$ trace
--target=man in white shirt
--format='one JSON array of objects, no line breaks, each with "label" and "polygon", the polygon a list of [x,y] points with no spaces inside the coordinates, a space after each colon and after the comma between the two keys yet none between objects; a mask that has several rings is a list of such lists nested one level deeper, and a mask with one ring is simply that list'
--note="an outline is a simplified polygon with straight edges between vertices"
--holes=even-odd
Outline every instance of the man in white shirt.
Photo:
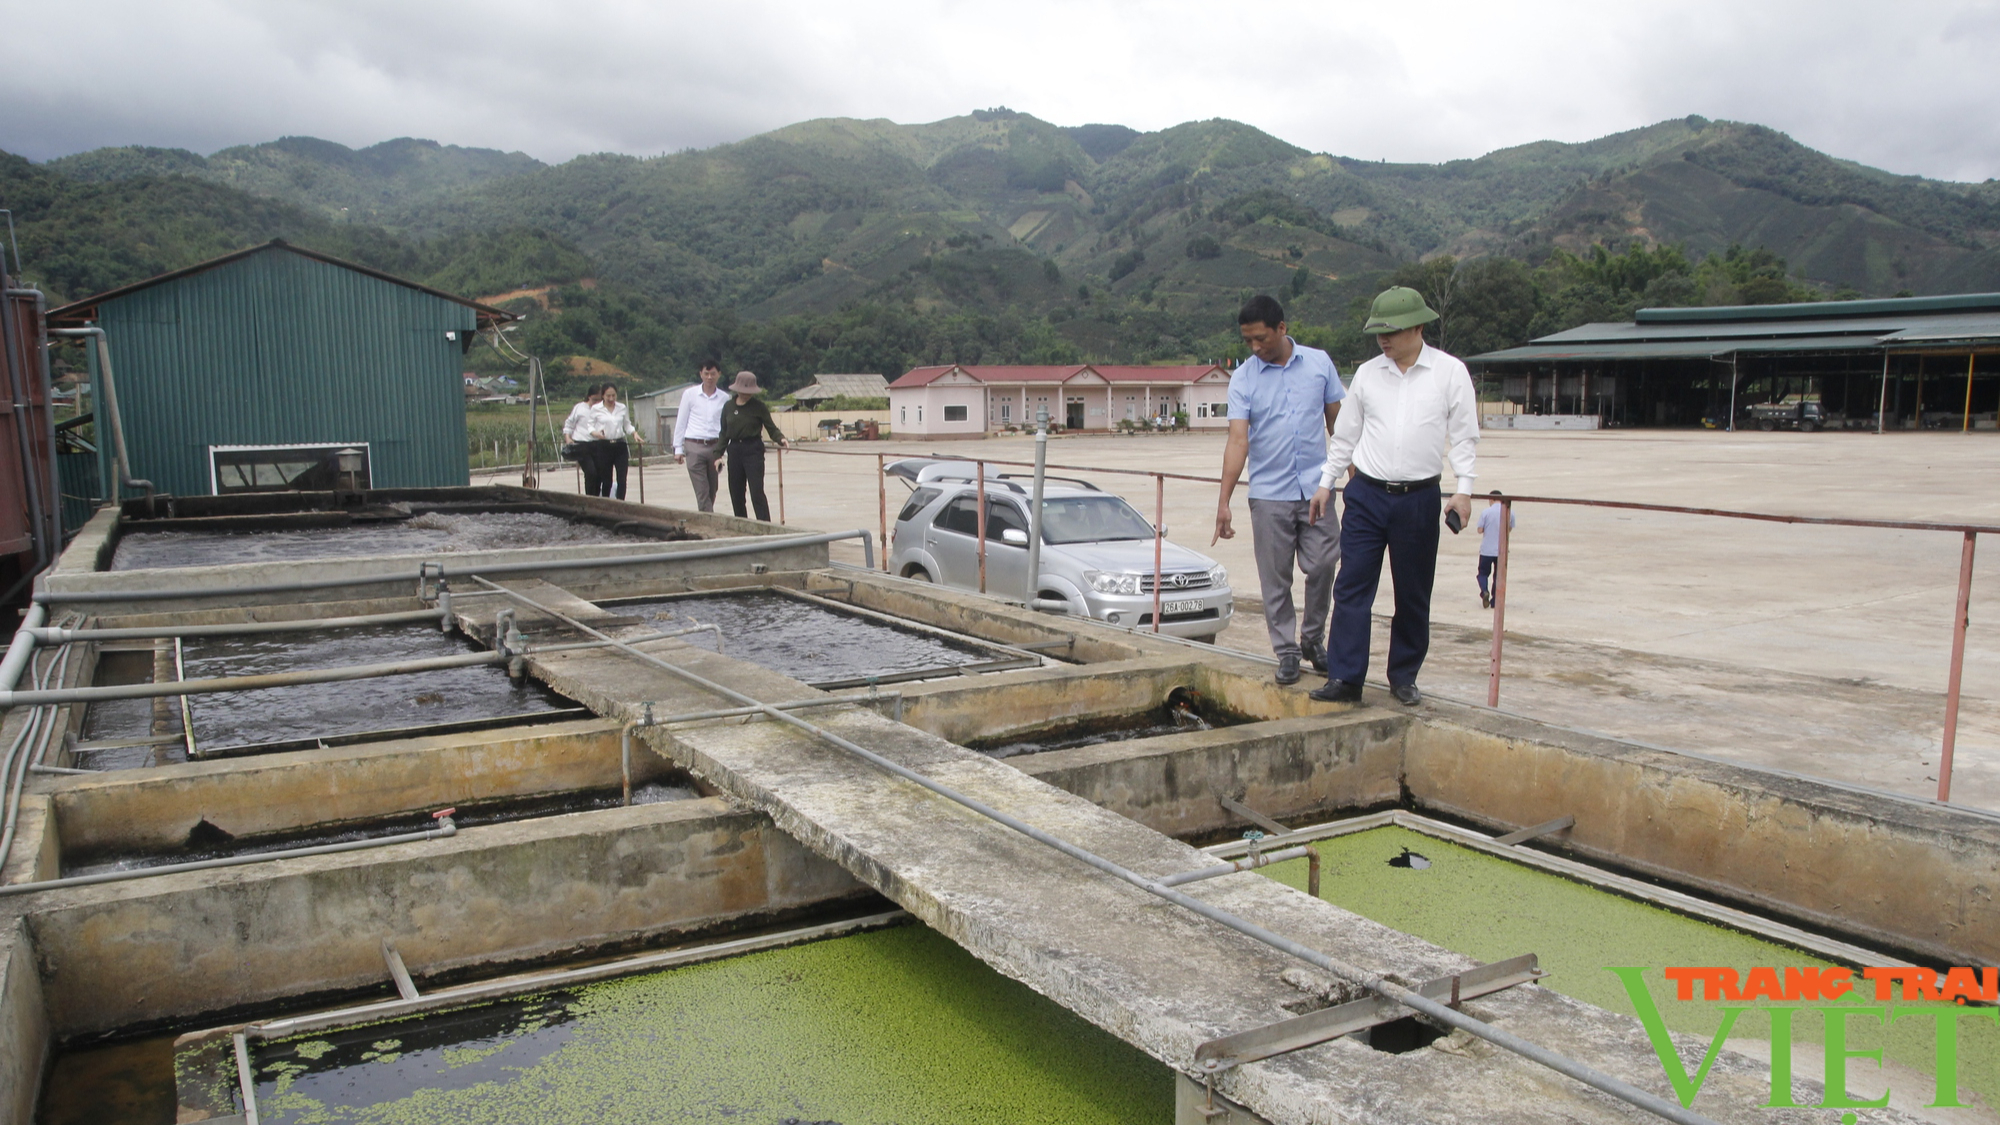
[{"label": "man in white shirt", "polygon": [[1386,549],[1394,585],[1395,604],[1386,674],[1394,698],[1409,706],[1422,701],[1415,682],[1429,646],[1429,612],[1439,543],[1441,458],[1447,455],[1456,478],[1456,493],[1442,506],[1463,524],[1470,519],[1478,429],[1476,394],[1464,363],[1424,342],[1422,325],[1439,318],[1415,290],[1397,286],[1378,295],[1362,331],[1377,335],[1382,354],[1357,368],[1328,447],[1328,457],[1308,514],[1316,520],[1328,510],[1334,486],[1351,467],[1341,528],[1341,563],[1334,587],[1334,608],[1328,644],[1328,683],[1310,695],[1325,702],[1358,702],[1368,666],[1372,610]]},{"label": "man in white shirt", "polygon": [[720,441],[722,408],[731,396],[719,389],[720,367],[716,360],[703,361],[700,371],[700,385],[686,389],[682,394],[676,414],[673,435],[673,451],[676,463],[685,464],[691,480],[698,510],[713,513],[719,484],[718,462],[724,449]]}]

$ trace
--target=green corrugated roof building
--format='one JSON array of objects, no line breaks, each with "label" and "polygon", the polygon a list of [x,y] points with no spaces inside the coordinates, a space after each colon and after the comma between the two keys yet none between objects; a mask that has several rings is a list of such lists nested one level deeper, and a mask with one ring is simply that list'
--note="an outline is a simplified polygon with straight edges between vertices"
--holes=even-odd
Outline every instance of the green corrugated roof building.
[{"label": "green corrugated roof building", "polygon": [[[468,483],[462,376],[464,354],[477,330],[515,318],[505,312],[278,240],[62,306],[48,314],[53,327],[102,327],[109,349],[132,474],[175,496],[327,486],[325,465],[334,451],[352,447],[365,451],[368,487],[448,487]],[[95,402],[105,480],[110,481],[110,419]],[[101,387],[95,349],[90,352],[92,387]]]}]

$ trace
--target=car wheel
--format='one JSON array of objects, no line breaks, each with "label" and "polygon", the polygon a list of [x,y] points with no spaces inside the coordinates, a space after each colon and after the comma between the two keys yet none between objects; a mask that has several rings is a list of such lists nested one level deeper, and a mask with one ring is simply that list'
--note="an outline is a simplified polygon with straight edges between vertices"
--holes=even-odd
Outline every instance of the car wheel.
[{"label": "car wheel", "polygon": [[1770,432],[1776,430],[1776,422],[1769,420],[1761,420],[1758,424],[1758,430],[1766,432]]},{"label": "car wheel", "polygon": [[926,569],[918,565],[912,565],[906,569],[904,577],[927,583],[934,583],[935,580]]},{"label": "car wheel", "polygon": [[1799,427],[1802,432],[1811,433],[1815,432],[1819,427],[1817,423],[1812,421],[1802,421]]}]

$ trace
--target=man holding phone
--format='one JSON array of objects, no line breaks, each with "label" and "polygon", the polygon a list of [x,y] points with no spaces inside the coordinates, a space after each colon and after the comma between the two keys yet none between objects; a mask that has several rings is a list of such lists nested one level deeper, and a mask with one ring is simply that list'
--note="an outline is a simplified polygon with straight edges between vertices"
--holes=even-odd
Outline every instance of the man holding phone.
[{"label": "man holding phone", "polygon": [[[1440,503],[1454,534],[1469,520],[1478,436],[1477,398],[1467,368],[1459,359],[1425,344],[1423,325],[1439,318],[1416,290],[1397,286],[1377,295],[1362,331],[1376,335],[1381,354],[1358,367],[1348,389],[1348,403],[1337,418],[1318,489],[1310,502],[1310,518],[1317,520],[1330,509],[1333,488],[1351,468],[1340,535],[1341,562],[1334,584],[1326,686],[1309,694],[1324,702],[1358,702],[1368,666],[1372,612],[1386,550],[1394,584],[1395,605],[1386,674],[1395,699],[1412,706],[1423,698],[1415,683],[1428,649],[1430,605],[1438,551]],[[1440,459],[1447,456],[1455,473],[1455,494],[1442,501]]]}]

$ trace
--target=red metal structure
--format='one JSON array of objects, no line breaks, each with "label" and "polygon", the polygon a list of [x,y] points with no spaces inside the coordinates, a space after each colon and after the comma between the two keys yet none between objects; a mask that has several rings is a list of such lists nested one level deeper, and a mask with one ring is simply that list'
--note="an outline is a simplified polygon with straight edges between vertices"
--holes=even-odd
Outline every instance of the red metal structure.
[{"label": "red metal structure", "polygon": [[22,287],[0,259],[0,279],[4,279],[4,301],[0,306],[0,377],[4,377],[4,400],[0,402],[0,604],[5,633],[13,632],[18,609],[26,604],[32,579],[56,559],[62,544],[59,486],[56,477],[54,421],[50,393],[44,295],[38,290]]}]

